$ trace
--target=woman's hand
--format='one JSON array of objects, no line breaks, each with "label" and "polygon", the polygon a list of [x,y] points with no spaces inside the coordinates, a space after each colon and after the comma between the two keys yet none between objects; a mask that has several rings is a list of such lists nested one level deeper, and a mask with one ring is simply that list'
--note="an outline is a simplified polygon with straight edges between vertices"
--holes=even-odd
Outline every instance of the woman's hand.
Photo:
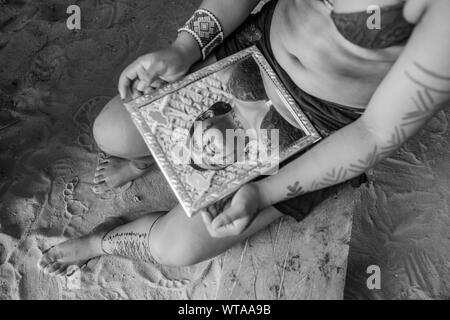
[{"label": "woman's hand", "polygon": [[161,87],[162,80],[166,82],[172,82],[177,80],[186,74],[190,67],[181,51],[173,47],[170,47],[159,51],[141,56],[125,69],[120,76],[118,88],[121,98],[134,97],[133,94],[137,91],[144,93],[148,93],[153,89]]},{"label": "woman's hand", "polygon": [[211,236],[215,238],[220,238],[239,235],[244,232],[258,212],[262,209],[262,200],[260,191],[257,185],[253,183],[249,183],[240,188],[232,197],[221,200],[201,212],[206,227]]},{"label": "woman's hand", "polygon": [[186,35],[180,35],[174,43],[169,47],[140,57],[126,68],[120,76],[118,87],[121,99],[130,98],[134,98],[136,93],[148,93],[155,89],[160,87],[165,82],[172,82],[177,80],[184,76],[195,62],[200,59],[200,52],[197,44],[191,39],[186,37]]}]

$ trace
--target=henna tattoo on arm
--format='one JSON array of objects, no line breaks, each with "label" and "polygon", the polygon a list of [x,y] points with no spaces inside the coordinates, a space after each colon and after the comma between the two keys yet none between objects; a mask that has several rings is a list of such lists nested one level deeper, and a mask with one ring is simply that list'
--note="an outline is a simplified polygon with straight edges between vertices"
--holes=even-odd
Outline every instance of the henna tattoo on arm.
[{"label": "henna tattoo on arm", "polygon": [[286,196],[286,199],[290,199],[301,195],[305,194],[304,189],[300,184],[300,183],[301,182],[297,181],[292,185],[287,187],[288,192]]},{"label": "henna tattoo on arm", "polygon": [[[363,173],[390,155],[398,149],[438,111],[440,110],[439,106],[449,101],[450,89],[450,77],[429,70],[417,62],[414,62],[414,69],[410,71],[405,71],[405,74],[410,81],[417,85],[416,93],[411,98],[416,109],[405,114],[401,119],[401,123],[394,127],[389,139],[382,145],[375,145],[372,150],[365,156],[346,166],[335,168],[328,172],[320,179],[313,182],[311,186],[312,190],[316,190],[343,182],[353,177]],[[423,77],[433,79],[433,84],[429,84],[422,80]],[[447,96],[443,103],[442,94]],[[437,100],[442,101],[437,104]],[[411,74],[414,70],[414,76]]]}]

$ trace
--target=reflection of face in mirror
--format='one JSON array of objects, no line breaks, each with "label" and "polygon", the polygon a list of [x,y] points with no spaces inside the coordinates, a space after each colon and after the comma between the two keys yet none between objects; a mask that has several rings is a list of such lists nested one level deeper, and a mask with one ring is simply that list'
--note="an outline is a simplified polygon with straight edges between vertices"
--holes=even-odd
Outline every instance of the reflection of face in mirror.
[{"label": "reflection of face in mirror", "polygon": [[[241,160],[247,151],[247,145],[250,140],[256,140],[262,129],[275,129],[279,131],[276,136],[283,140],[275,143],[280,146],[286,146],[305,135],[302,131],[294,127],[280,115],[267,96],[265,84],[259,66],[252,56],[225,70],[220,76],[221,80],[225,81],[227,90],[233,97],[231,104],[223,102],[217,102],[204,112],[198,116],[190,130],[188,143],[191,151],[191,166],[197,170],[221,170],[236,162]],[[228,141],[230,131],[234,131],[232,141]],[[243,129],[243,133],[236,130]],[[268,131],[269,140],[271,135]]]},{"label": "reflection of face in mirror", "polygon": [[267,98],[258,65],[252,58],[248,58],[225,70],[219,76],[226,84],[227,91],[234,97],[233,106],[223,102],[217,102],[197,118],[190,131],[191,165],[198,170],[220,170],[240,160],[246,152],[247,138],[243,144],[239,136],[232,144],[226,139],[231,130],[235,135],[238,129],[250,130],[258,127],[268,110],[265,104]]},{"label": "reflection of face in mirror", "polygon": [[235,130],[239,128],[233,115],[233,110],[230,104],[223,102],[217,102],[197,118],[190,130],[189,135],[189,140],[191,156],[191,165],[194,169],[201,170],[220,170],[237,161],[240,157],[242,152],[239,152],[239,148],[226,143],[226,139],[227,130]]}]

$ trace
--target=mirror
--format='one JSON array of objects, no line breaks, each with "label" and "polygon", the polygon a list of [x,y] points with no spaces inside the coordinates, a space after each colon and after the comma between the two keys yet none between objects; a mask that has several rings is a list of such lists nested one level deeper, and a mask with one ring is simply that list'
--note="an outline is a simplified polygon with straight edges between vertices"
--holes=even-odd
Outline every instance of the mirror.
[{"label": "mirror", "polygon": [[149,95],[142,96],[125,104],[132,118],[188,215],[190,216],[199,210],[231,194],[244,184],[262,175],[276,173],[280,162],[320,140],[320,136],[280,82],[265,59],[255,46],[222,60],[192,74],[177,82],[169,84]]}]

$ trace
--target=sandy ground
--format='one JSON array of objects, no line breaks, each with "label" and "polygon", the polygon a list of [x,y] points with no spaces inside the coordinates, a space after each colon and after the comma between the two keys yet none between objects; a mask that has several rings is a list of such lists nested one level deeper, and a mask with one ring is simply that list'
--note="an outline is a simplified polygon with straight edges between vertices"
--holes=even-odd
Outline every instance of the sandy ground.
[{"label": "sandy ground", "polygon": [[[61,280],[45,275],[38,270],[37,263],[42,250],[65,239],[86,233],[99,224],[135,218],[146,212],[169,209],[177,202],[157,168],[122,192],[101,198],[95,196],[90,189],[98,154],[91,132],[92,121],[107,101],[116,94],[116,83],[121,70],[140,55],[167,45],[199,1],[145,0],[118,0],[44,1],[19,0],[0,3],[0,107],[11,111],[20,122],[0,132],[0,299],[52,299],[217,298],[217,284],[225,272],[219,258],[190,268],[164,268],[111,257],[93,260],[79,278]],[[385,161],[370,173],[371,184],[347,195],[342,201],[354,204],[351,208],[354,218],[345,290],[345,297],[349,299],[379,298],[393,299],[434,298],[450,298],[450,158],[448,121],[450,112],[448,108],[437,115],[418,136],[393,157]],[[66,7],[75,3],[82,8],[82,30],[70,32],[66,27]],[[370,265],[379,265],[382,275],[381,290],[368,290],[366,268]],[[330,213],[336,210],[336,202],[330,202],[319,210]],[[303,243],[296,241],[291,243],[301,252]],[[241,257],[230,250],[231,262]],[[83,290],[71,290],[82,282]],[[260,246],[264,246],[264,237],[259,237]],[[284,299],[296,296],[287,294]]]}]

